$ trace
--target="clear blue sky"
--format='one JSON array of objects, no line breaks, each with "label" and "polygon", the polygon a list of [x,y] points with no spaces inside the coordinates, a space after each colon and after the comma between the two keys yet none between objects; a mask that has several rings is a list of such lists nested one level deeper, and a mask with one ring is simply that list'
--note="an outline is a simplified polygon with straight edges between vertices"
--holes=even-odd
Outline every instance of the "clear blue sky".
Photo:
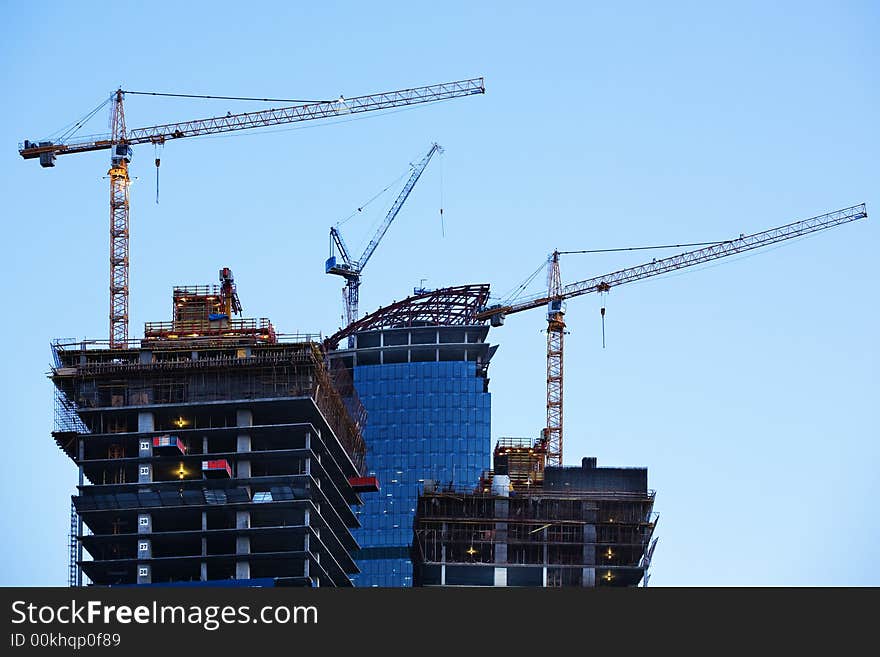
[{"label": "clear blue sky", "polygon": [[[17,156],[18,141],[43,137],[88,112],[119,85],[138,90],[321,99],[355,95],[484,75],[487,95],[332,125],[168,143],[162,155],[161,204],[154,204],[153,147],[137,147],[132,165],[132,329],[140,336],[144,321],[170,318],[172,284],[214,283],[220,266],[233,268],[247,316],[270,316],[281,331],[334,331],[341,315],[340,280],[323,274],[328,228],[396,177],[435,140],[447,149],[441,165],[433,162],[365,272],[361,306],[365,312],[405,295],[424,278],[428,286],[484,281],[505,292],[529,275],[551,251],[723,239],[862,202],[874,217],[752,257],[614,290],[607,301],[607,349],[601,347],[599,299],[587,296],[568,303],[565,461],[596,454],[601,465],[646,465],[660,515],[652,585],[878,585],[876,501],[880,496],[878,429],[878,135],[880,10],[871,2],[617,3],[333,3],[253,5],[219,2],[2,3],[0,48],[4,254],[3,455],[0,584],[66,584],[68,506],[77,471],[53,444],[49,339],[60,336],[106,338],[108,295],[108,153],[61,157],[50,171]],[[493,436],[535,436],[544,422],[544,313],[517,315],[490,335],[501,346],[491,366]],[[250,109],[252,104],[127,97],[129,127]],[[561,264],[564,281],[576,280],[651,258],[625,254],[566,257]],[[354,244],[367,235],[369,219],[346,234]],[[104,111],[85,131],[106,131]],[[446,237],[440,227],[441,170]]]}]

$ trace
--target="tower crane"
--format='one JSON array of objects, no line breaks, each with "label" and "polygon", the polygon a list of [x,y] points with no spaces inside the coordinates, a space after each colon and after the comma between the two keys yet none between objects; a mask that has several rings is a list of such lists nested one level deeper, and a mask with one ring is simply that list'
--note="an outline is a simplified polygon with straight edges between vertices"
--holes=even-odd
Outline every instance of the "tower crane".
[{"label": "tower crane", "polygon": [[312,120],[325,119],[485,93],[483,77],[464,80],[328,101],[308,102],[280,108],[249,112],[127,130],[123,103],[125,94],[145,93],[118,89],[111,97],[111,134],[81,138],[77,141],[25,140],[18,148],[23,159],[39,159],[41,167],[53,167],[57,156],[103,150],[111,150],[111,165],[108,173],[110,184],[110,348],[125,348],[128,338],[130,204],[129,191],[130,182],[129,171],[133,145],[149,143],[159,146],[170,140],[265,127]]},{"label": "tower crane", "polygon": [[607,292],[613,287],[634,282],[800,237],[868,217],[865,204],[854,206],[723,242],[614,272],[565,285],[561,284],[559,265],[559,251],[554,251],[548,259],[548,293],[525,298],[515,303],[490,306],[476,314],[478,320],[489,320],[492,326],[502,326],[506,316],[535,308],[546,307],[548,324],[547,335],[547,423],[542,433],[542,440],[546,446],[546,465],[562,465],[563,447],[563,355],[565,324],[564,317],[566,300],[586,294]]},{"label": "tower crane", "polygon": [[[411,175],[388,211],[383,221],[360,257],[356,261],[352,258],[339,230],[340,223],[330,229],[331,243],[331,254],[325,264],[325,273],[342,276],[346,282],[343,289],[346,317],[346,327],[358,319],[359,290],[362,271],[397,215],[434,154],[444,150],[437,143],[433,143],[425,156],[412,167]],[[341,264],[332,253],[334,243],[342,259]]]}]

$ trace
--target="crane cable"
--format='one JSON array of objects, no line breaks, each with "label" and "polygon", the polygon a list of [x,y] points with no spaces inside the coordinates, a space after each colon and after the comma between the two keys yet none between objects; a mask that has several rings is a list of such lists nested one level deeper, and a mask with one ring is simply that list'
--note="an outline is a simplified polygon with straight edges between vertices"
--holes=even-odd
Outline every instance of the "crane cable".
[{"label": "crane cable", "polygon": [[[674,244],[630,247],[584,250],[559,251],[559,255],[603,253],[646,250],[672,248],[678,248],[696,246],[707,246],[722,243],[720,240],[715,242],[706,242]],[[546,260],[528,278],[502,298],[502,303],[511,303],[522,294],[545,265]]]},{"label": "crane cable", "polygon": [[154,151],[156,171],[156,204],[159,204],[159,170],[161,158],[160,155],[164,148],[164,144],[154,144]]},{"label": "crane cable", "polygon": [[111,95],[91,111],[79,119],[63,127],[54,133],[50,137],[53,141],[56,140],[62,143],[78,131],[87,122],[113,99],[113,95]]},{"label": "crane cable", "polygon": [[134,91],[127,90],[123,90],[123,94],[187,98],[222,100],[232,100],[262,102],[279,102],[302,103],[322,103],[337,102],[326,100],[290,99],[227,96],[203,95],[175,93]]},{"label": "crane cable", "polygon": [[383,189],[377,193],[359,207],[349,215],[343,219],[336,223],[336,227],[339,228],[359,213],[365,208],[378,198],[387,192],[391,188],[397,184],[409,171],[402,174]]},{"label": "crane cable", "polygon": [[605,291],[600,294],[601,302],[601,306],[600,310],[602,329],[602,347],[604,350],[606,345],[605,334],[605,325],[606,305],[606,301],[608,293],[609,292]]},{"label": "crane cable", "polygon": [[444,202],[444,151],[440,150],[440,206],[439,211],[441,223],[441,236],[445,238]]},{"label": "crane cable", "polygon": [[509,304],[519,297],[532,282],[535,278],[546,266],[546,261],[542,261],[538,268],[519,285],[515,288],[509,291],[501,300],[501,304]]},{"label": "crane cable", "polygon": [[721,241],[675,244],[631,247],[585,250],[561,251],[557,252],[561,255],[602,253],[645,250],[702,246],[708,246],[731,241],[732,240],[723,240]]}]

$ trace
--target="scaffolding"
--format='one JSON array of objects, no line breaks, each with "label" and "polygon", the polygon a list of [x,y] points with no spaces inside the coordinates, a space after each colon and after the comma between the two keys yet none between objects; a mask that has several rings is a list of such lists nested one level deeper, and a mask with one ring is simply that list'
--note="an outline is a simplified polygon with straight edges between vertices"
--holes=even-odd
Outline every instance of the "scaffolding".
[{"label": "scaffolding", "polygon": [[541,438],[533,440],[526,438],[503,437],[498,439],[493,454],[494,469],[483,476],[480,486],[485,490],[489,490],[494,475],[508,475],[511,488],[518,491],[527,491],[534,487],[539,487],[543,485],[547,453],[547,440]]},{"label": "scaffolding", "polygon": [[[240,345],[202,341],[194,353],[191,344],[184,345],[172,340],[154,344],[153,349],[104,349],[91,343],[54,344],[59,366],[53,369],[52,379],[57,388],[66,428],[56,432],[56,439],[63,448],[62,440],[69,441],[71,434],[92,432],[108,433],[134,431],[128,420],[117,415],[111,424],[101,414],[88,413],[95,410],[154,405],[174,405],[237,400],[262,400],[306,397],[312,399],[359,471],[363,471],[365,448],[360,429],[366,414],[350,383],[344,386],[343,395],[338,391],[334,381],[345,382],[345,372],[337,372],[331,376],[324,364],[323,354],[317,342],[300,342]],[[83,420],[87,413],[91,419]]]}]

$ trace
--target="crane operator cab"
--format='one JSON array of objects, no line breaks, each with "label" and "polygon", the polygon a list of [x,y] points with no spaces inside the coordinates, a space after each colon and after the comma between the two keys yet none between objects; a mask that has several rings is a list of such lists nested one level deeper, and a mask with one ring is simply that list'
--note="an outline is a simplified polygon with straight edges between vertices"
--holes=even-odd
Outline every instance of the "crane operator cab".
[{"label": "crane operator cab", "polygon": [[565,312],[564,302],[560,299],[556,299],[548,302],[547,307],[547,314],[548,320],[552,320],[558,315],[566,313]]},{"label": "crane operator cab", "polygon": [[130,145],[126,144],[115,144],[111,150],[111,166],[115,168],[119,167],[123,162],[130,163],[132,156],[132,149]]}]

